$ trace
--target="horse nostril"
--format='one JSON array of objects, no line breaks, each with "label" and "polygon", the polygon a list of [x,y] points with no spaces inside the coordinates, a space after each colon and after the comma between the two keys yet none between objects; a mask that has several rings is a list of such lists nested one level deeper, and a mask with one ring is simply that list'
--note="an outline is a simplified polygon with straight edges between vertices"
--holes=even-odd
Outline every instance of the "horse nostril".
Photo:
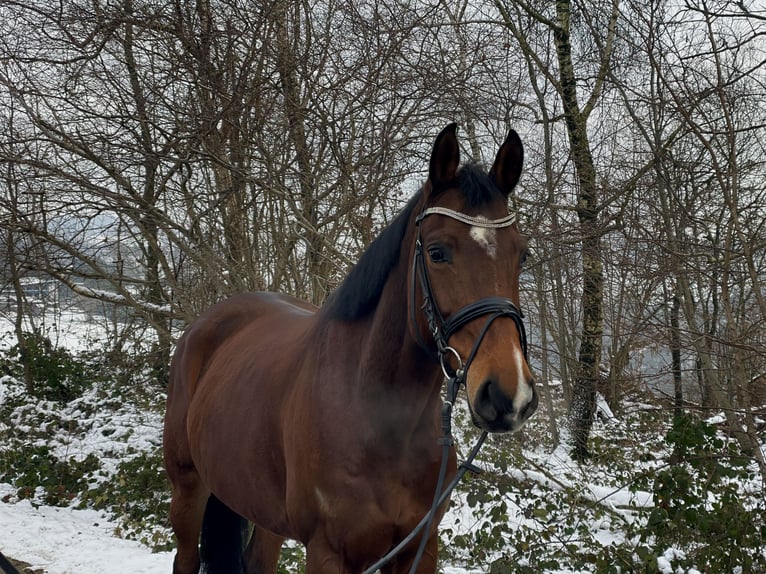
[{"label": "horse nostril", "polygon": [[513,411],[513,401],[502,391],[497,383],[493,379],[489,379],[482,384],[476,397],[475,404],[475,408],[478,414],[487,421],[493,421],[505,414]]}]

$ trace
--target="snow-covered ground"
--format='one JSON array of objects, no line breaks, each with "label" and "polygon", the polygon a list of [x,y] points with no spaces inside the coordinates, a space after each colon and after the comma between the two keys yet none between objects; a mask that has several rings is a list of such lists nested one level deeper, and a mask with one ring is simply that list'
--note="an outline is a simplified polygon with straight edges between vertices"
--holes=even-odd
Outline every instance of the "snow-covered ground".
[{"label": "snow-covered ground", "polygon": [[[517,564],[525,565],[526,553],[512,547],[519,532],[525,532],[532,544],[545,545],[534,537],[561,522],[571,529],[559,529],[550,540],[556,546],[576,549],[583,545],[583,535],[590,538],[590,548],[615,546],[626,543],[625,525],[634,524],[637,509],[652,507],[652,493],[631,487],[631,476],[614,478],[605,465],[576,466],[562,448],[548,453],[543,445],[531,443],[546,435],[545,425],[534,420],[538,434],[525,435],[523,468],[506,467],[509,449],[520,450],[520,444],[510,437],[490,438],[476,461],[480,466],[494,463],[504,467],[499,473],[513,483],[504,487],[502,519],[510,525],[498,548],[480,557],[473,556],[472,535],[497,523],[495,500],[470,504],[465,493],[453,498],[456,502],[442,522],[442,531],[449,532],[451,542],[463,537],[463,548],[457,548],[455,564],[471,564],[469,569],[453,566],[444,567],[443,574],[479,574],[488,572],[490,562],[498,557],[516,556]],[[32,496],[19,494],[19,487],[0,482],[0,550],[5,556],[30,564],[34,569],[49,574],[126,574],[171,573],[172,552],[155,552],[143,543],[123,538],[127,534],[140,537],[142,532],[128,532],[118,517],[92,509],[92,505],[75,497],[63,506],[46,506],[44,488],[39,485]],[[151,398],[155,408],[139,409],[110,397],[108,407],[98,383],[79,398],[62,405],[28,397],[21,382],[0,373],[0,407],[14,405],[6,419],[0,418],[0,432],[17,429],[28,442],[22,446],[44,446],[59,460],[81,461],[95,455],[101,470],[89,478],[95,486],[113,480],[121,464],[148,453],[157,453],[161,440],[162,417],[159,390]],[[109,337],[103,327],[86,314],[57,312],[54,318],[46,318],[51,339],[73,351],[98,349],[97,342]],[[630,435],[635,430],[615,419],[605,404],[601,404],[600,439],[610,448],[620,452],[619,443],[645,441],[648,435]],[[663,574],[695,574],[696,569],[678,569],[672,564],[682,554],[673,549],[658,548],[656,559],[657,570]],[[637,469],[645,470],[664,463],[667,453],[660,434],[650,437],[654,449],[646,461],[633,461]],[[166,512],[157,511],[149,536],[166,543],[170,533],[163,524]],[[13,345],[12,324],[0,314],[0,354]],[[566,567],[564,559],[559,566],[539,570],[548,574],[571,574],[594,571]],[[456,424],[459,442],[466,451],[470,442]],[[570,507],[568,497],[573,491],[583,506]],[[563,519],[555,515],[562,507],[571,509]],[[145,468],[161,473],[156,461]],[[653,410],[650,405],[635,405],[639,409]],[[44,421],[40,429],[33,428],[36,420]],[[166,492],[160,487],[158,497],[163,500]],[[466,416],[462,405],[457,416]],[[78,510],[78,501],[89,508]]]},{"label": "snow-covered ground", "polygon": [[[142,543],[117,537],[120,526],[98,510],[46,506],[28,499],[18,500],[16,488],[0,482],[0,551],[7,557],[24,562],[49,574],[144,574],[169,573],[172,569],[172,554],[168,552],[155,553]],[[136,453],[159,444],[161,433],[161,416],[156,413],[137,413],[127,409],[95,411],[79,409],[75,400],[62,415],[91,430],[82,435],[67,432],[66,427],[57,431],[52,452],[63,459],[82,459],[92,452],[98,456],[107,475],[121,462]],[[93,341],[104,340],[105,328],[83,313],[65,311],[39,318],[43,330],[50,339],[74,352],[92,348]],[[14,343],[12,324],[8,317],[0,316],[0,350],[7,351]],[[0,404],[17,389],[10,388],[15,382],[5,377],[0,379]],[[40,412],[50,409],[44,400],[35,405]],[[0,420],[0,428],[18,422]]]},{"label": "snow-covered ground", "polygon": [[[153,553],[145,546],[137,542],[118,538],[113,535],[117,525],[95,511],[41,506],[37,507],[25,500],[12,504],[0,504],[0,549],[5,555],[29,564],[34,569],[42,569],[48,574],[147,574],[170,573],[172,569],[172,552]],[[444,574],[479,574],[480,570],[467,571],[463,568],[444,568]],[[0,483],[0,499],[12,493],[13,489]]]},{"label": "snow-covered ground", "polygon": [[[170,573],[172,569],[172,553],[154,553],[141,543],[115,537],[116,524],[107,519],[98,511],[43,506],[35,507],[28,499],[12,503],[0,503],[0,551],[7,556],[26,563],[49,574],[147,574]],[[0,499],[13,495],[15,489],[0,483]]]}]

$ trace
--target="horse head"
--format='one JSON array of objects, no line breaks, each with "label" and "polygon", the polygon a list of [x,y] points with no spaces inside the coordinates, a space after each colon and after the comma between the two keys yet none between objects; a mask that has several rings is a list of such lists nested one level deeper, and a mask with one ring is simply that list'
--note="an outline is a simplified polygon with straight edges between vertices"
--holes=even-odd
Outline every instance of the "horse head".
[{"label": "horse head", "polygon": [[472,419],[478,427],[491,432],[511,432],[517,430],[535,411],[538,401],[533,376],[527,361],[527,344],[519,298],[519,279],[527,245],[508,206],[508,200],[519,179],[523,161],[523,145],[515,131],[511,131],[499,150],[489,173],[474,165],[459,166],[460,156],[454,123],[440,133],[435,142],[430,160],[429,173],[416,221],[418,229],[411,276],[410,327],[420,344],[436,351],[446,375],[455,374],[465,383]]}]

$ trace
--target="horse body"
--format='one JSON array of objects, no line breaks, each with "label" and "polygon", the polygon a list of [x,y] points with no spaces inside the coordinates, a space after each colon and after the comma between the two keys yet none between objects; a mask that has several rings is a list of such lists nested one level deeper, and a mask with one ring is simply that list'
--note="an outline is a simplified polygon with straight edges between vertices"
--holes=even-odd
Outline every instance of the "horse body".
[{"label": "horse body", "polygon": [[[322,309],[284,295],[263,293],[242,295],[210,307],[181,337],[172,363],[164,436],[165,465],[173,487],[171,520],[178,544],[173,574],[196,574],[200,565],[198,541],[214,531],[217,521],[234,523],[239,515],[255,525],[248,549],[240,555],[237,530],[218,536],[234,540],[228,567],[207,563],[206,572],[274,573],[284,538],[299,540],[307,546],[307,573],[360,573],[406,536],[429,510],[437,487],[441,456],[442,367],[435,359],[429,323],[413,311],[425,288],[417,285],[412,253],[423,243],[429,250],[428,273],[450,286],[435,295],[433,305],[448,315],[466,304],[465,298],[495,297],[499,291],[518,300],[518,270],[502,258],[521,258],[518,232],[499,224],[497,231],[484,222],[508,212],[501,195],[484,200],[469,233],[463,220],[422,222],[414,217],[436,198],[451,214],[472,209],[461,193],[418,194],[368,251],[340,289]],[[455,355],[470,357],[466,384],[473,418],[482,428],[504,432],[518,428],[534,410],[537,401],[522,351],[522,325],[493,316],[486,324],[482,318],[467,320],[450,340]],[[430,186],[456,187],[457,151],[452,125],[437,138],[429,173]],[[430,529],[425,553],[416,571],[425,574],[436,571],[437,532],[443,506]],[[382,570],[387,573],[408,572],[416,554],[418,538]],[[502,191],[512,189],[520,169],[520,157],[515,157],[508,177],[506,161],[493,169]],[[481,273],[458,274],[458,266],[484,260],[489,266]],[[446,265],[431,251],[436,247],[449,253],[451,265]],[[454,449],[449,452],[447,475],[455,475],[456,461]]]},{"label": "horse body", "polygon": [[[311,547],[312,555],[340,561],[321,570],[358,572],[404,537],[428,510],[436,483],[440,452],[438,444],[441,377],[437,365],[426,369],[409,369],[422,350],[404,344],[407,332],[392,333],[396,314],[404,322],[404,301],[398,313],[382,305],[370,321],[383,327],[377,330],[364,325],[325,324],[309,305],[291,298],[264,293],[235,297],[209,309],[180,340],[172,368],[172,389],[185,388],[180,401],[169,400],[166,427],[185,428],[189,446],[182,444],[167,466],[172,477],[172,468],[194,469],[205,489],[200,489],[200,499],[212,492],[229,508],[278,537],[299,540]],[[286,359],[280,351],[290,344],[305,350]],[[302,340],[321,340],[316,347],[300,345]],[[328,432],[327,420],[333,420],[333,433]],[[175,424],[178,417],[186,416],[186,423]],[[221,473],[221,466],[233,470]]]},{"label": "horse body", "polygon": [[[219,499],[245,516],[257,513],[263,526],[275,532],[289,534],[286,513],[272,502],[285,498],[286,477],[283,447],[273,437],[289,440],[279,427],[284,411],[298,407],[289,400],[299,392],[300,383],[301,357],[297,355],[291,362],[279,361],[281,348],[304,337],[313,320],[313,312],[302,303],[270,294],[252,294],[231,299],[213,308],[197,322],[202,333],[192,330],[189,339],[180,343],[187,356],[194,357],[211,346],[210,332],[211,326],[231,330],[225,339],[217,342],[197,380],[181,375],[183,383],[190,387],[186,427],[189,439],[189,453],[203,482],[212,491],[221,493]],[[243,483],[263,493],[264,497],[253,497],[245,501],[249,507],[242,507],[242,500],[229,500],[230,495],[241,491]],[[221,465],[233,471],[226,473],[219,472]],[[181,362],[176,369],[182,373],[186,370]],[[237,322],[237,329],[231,329],[231,322]],[[219,455],[224,453],[227,458],[223,461]],[[278,385],[263,382],[280,381]],[[261,333],[272,333],[264,338]]]}]

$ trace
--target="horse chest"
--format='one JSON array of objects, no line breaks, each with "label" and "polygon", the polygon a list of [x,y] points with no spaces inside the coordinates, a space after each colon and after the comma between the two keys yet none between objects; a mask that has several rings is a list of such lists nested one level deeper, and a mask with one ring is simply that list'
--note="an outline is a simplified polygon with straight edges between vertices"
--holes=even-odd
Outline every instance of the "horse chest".
[{"label": "horse chest", "polygon": [[[315,457],[306,472],[307,480],[296,479],[304,484],[294,484],[294,503],[291,510],[304,536],[309,536],[319,523],[339,544],[347,545],[351,539],[361,541],[372,538],[386,542],[412,529],[430,508],[437,480],[440,453],[422,448],[409,449],[403,448],[397,457],[365,449],[334,450]],[[454,456],[450,471],[454,470]]]},{"label": "horse chest", "polygon": [[353,563],[364,563],[382,556],[387,550],[411,531],[429,510],[434,492],[429,480],[423,482],[429,483],[430,489],[420,483],[416,484],[405,476],[379,476],[373,477],[347,478],[341,486],[329,484],[315,484],[306,494],[312,503],[302,507],[308,521],[298,537],[306,541],[311,540],[320,529],[329,546]]}]

